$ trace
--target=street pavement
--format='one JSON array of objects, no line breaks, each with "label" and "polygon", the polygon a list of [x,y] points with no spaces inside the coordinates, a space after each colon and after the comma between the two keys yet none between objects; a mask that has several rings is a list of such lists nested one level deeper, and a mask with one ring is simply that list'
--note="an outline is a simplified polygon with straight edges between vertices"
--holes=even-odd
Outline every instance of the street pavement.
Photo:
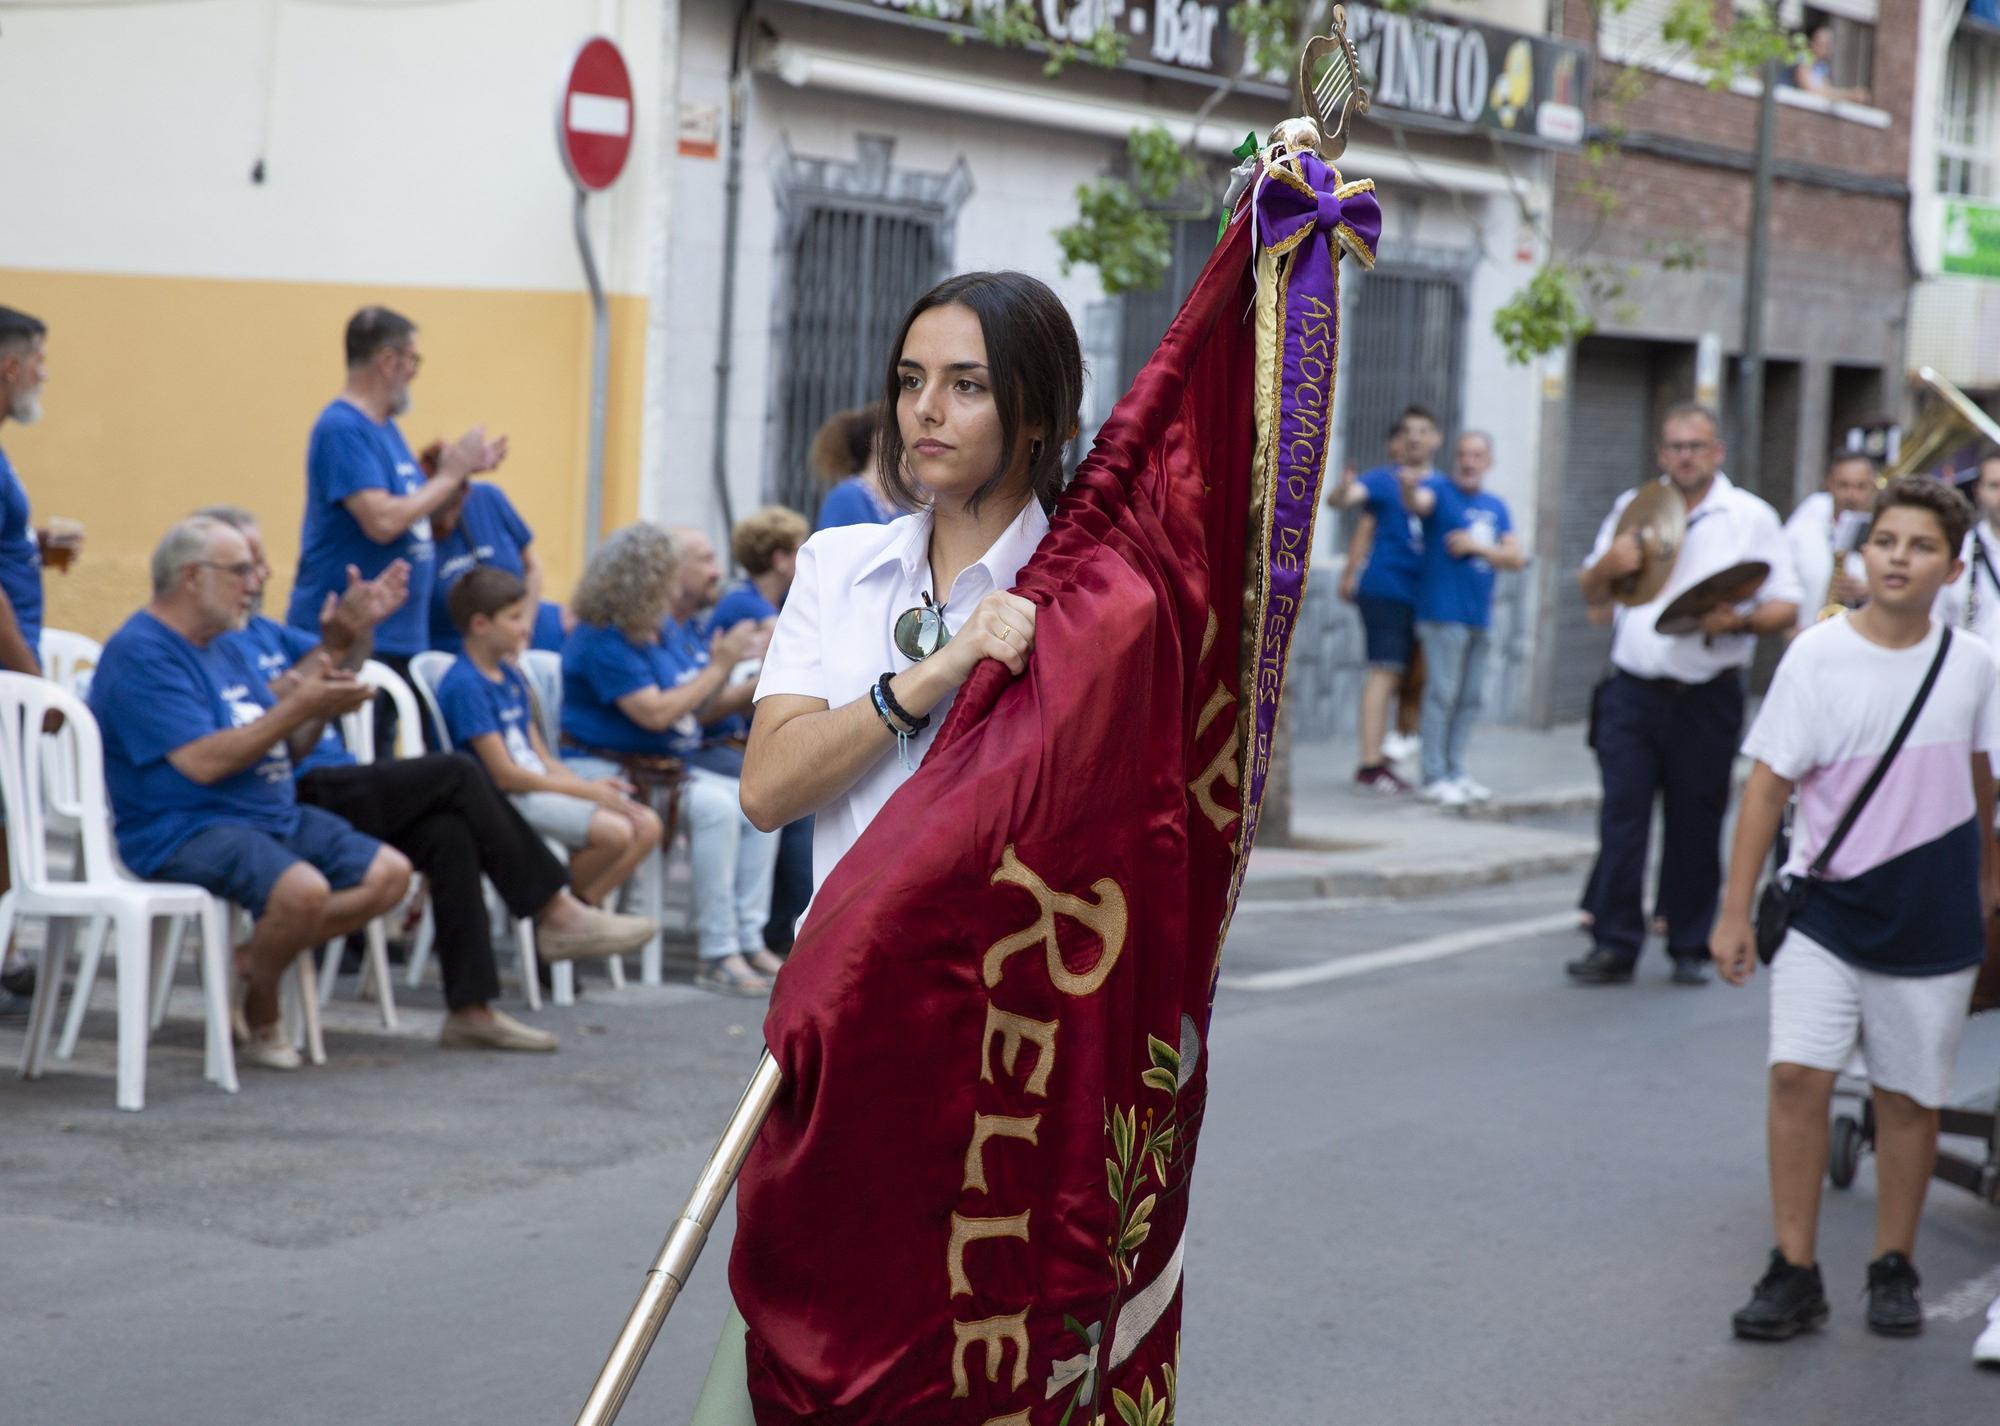
[{"label": "street pavement", "polygon": [[[1656,954],[1630,987],[1572,988],[1559,968],[1583,943],[1571,924],[1577,875],[1524,873],[1405,897],[1261,895],[1241,908],[1225,956],[1190,1237],[1180,1421],[1190,1426],[1356,1423],[1697,1423],[1995,1419],[2000,1381],[1967,1360],[1986,1303],[2000,1288],[2000,1209],[1936,1185],[1917,1256],[1933,1321],[1917,1341],[1873,1339],[1861,1325],[1874,1196],[1872,1164],[1826,1202],[1821,1249],[1835,1316],[1822,1334],[1779,1347],[1736,1343],[1727,1329],[1771,1245],[1762,1160],[1763,988],[1674,988]],[[110,1014],[94,1008],[76,1062],[34,1084],[0,1081],[0,1423],[570,1422],[659,1241],[757,1057],[757,1007],[678,986],[613,993],[593,976],[579,1005],[539,1017],[565,1039],[560,1055],[504,1060],[435,1049],[435,992],[405,992],[405,1033],[385,1035],[364,1006],[340,1003],[327,1066],[284,1077],[249,1070],[233,1099],[201,1083],[198,1022],[178,1007],[155,1045],[145,1113],[112,1110]],[[722,1318],[726,1221],[640,1379],[625,1421],[683,1423]],[[1427,820],[1436,836],[1481,824],[1424,809],[1339,804],[1316,792],[1303,810],[1362,846],[1391,839],[1383,819]],[[1990,1103],[2000,1080],[2000,1016],[1969,1027],[1957,1088]],[[1485,829],[1587,839],[1589,815],[1573,806]],[[0,1027],[0,1062],[17,1053],[19,1034]]]}]

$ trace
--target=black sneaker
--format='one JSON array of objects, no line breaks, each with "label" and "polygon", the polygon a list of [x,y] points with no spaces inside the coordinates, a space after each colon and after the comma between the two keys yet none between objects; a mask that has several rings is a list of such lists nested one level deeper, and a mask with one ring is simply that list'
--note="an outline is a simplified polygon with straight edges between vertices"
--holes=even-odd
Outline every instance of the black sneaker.
[{"label": "black sneaker", "polygon": [[14,996],[24,999],[32,999],[37,979],[37,972],[34,963],[23,960],[11,968],[0,972],[0,989]]},{"label": "black sneaker", "polygon": [[1922,1333],[1923,1314],[1918,1292],[1920,1278],[1912,1263],[1903,1253],[1891,1251],[1868,1265],[1868,1328],[1876,1334],[1894,1336],[1913,1336]]},{"label": "black sneaker", "polygon": [[1633,963],[1602,947],[1596,947],[1584,957],[1566,963],[1565,970],[1569,977],[1583,984],[1600,985],[1629,983],[1633,977]]},{"label": "black sneaker", "polygon": [[1818,1266],[1800,1267],[1787,1262],[1780,1250],[1773,1249],[1766,1275],[1756,1284],[1751,1301],[1731,1317],[1735,1336],[1755,1340],[1782,1341],[1825,1324],[1830,1312]]}]

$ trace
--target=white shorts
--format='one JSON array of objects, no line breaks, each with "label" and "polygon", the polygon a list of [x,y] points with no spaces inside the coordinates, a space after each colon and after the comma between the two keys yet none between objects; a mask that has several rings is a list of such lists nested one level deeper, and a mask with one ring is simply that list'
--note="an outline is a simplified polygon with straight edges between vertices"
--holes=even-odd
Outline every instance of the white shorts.
[{"label": "white shorts", "polygon": [[1771,966],[1771,1029],[1768,1061],[1865,1076],[1874,1087],[1899,1093],[1930,1109],[1949,1102],[1958,1045],[1968,1017],[1978,966],[1939,976],[1896,976],[1866,970],[1842,960],[1798,930],[1790,930]]},{"label": "white shorts", "polygon": [[511,794],[511,800],[535,832],[571,850],[580,850],[588,845],[590,823],[598,807],[596,803],[567,794],[544,791]]}]

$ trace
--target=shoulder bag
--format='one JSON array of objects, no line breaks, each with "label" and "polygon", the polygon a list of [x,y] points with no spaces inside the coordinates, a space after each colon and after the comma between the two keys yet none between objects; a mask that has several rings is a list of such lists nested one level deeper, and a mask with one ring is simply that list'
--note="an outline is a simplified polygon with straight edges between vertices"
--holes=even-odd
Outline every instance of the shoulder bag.
[{"label": "shoulder bag", "polygon": [[1938,650],[1911,704],[1888,747],[1844,813],[1830,838],[1801,877],[1788,877],[1781,871],[1785,842],[1782,838],[1773,872],[1759,893],[1754,920],[1756,949],[1760,960],[1768,965],[1774,958],[1796,913],[1803,907],[1809,880],[1824,877],[1829,864],[1906,741],[1940,674],[1952,641],[1952,628],[1943,624]]}]

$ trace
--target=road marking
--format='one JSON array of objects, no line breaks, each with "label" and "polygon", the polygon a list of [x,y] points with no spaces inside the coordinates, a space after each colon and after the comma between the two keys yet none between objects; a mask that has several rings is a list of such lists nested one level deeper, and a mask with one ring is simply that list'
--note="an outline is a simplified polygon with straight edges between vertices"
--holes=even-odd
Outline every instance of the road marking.
[{"label": "road marking", "polygon": [[1305,966],[1238,976],[1222,976],[1221,988],[1261,992],[1282,991],[1408,965],[1444,959],[1516,939],[1574,929],[1577,915],[1574,909],[1432,937],[1379,951],[1336,958]]},{"label": "road marking", "polygon": [[1989,1306],[2000,1294],[2000,1266],[1970,1280],[1925,1308],[1924,1314],[1926,1321],[1958,1322],[1985,1314]]}]

